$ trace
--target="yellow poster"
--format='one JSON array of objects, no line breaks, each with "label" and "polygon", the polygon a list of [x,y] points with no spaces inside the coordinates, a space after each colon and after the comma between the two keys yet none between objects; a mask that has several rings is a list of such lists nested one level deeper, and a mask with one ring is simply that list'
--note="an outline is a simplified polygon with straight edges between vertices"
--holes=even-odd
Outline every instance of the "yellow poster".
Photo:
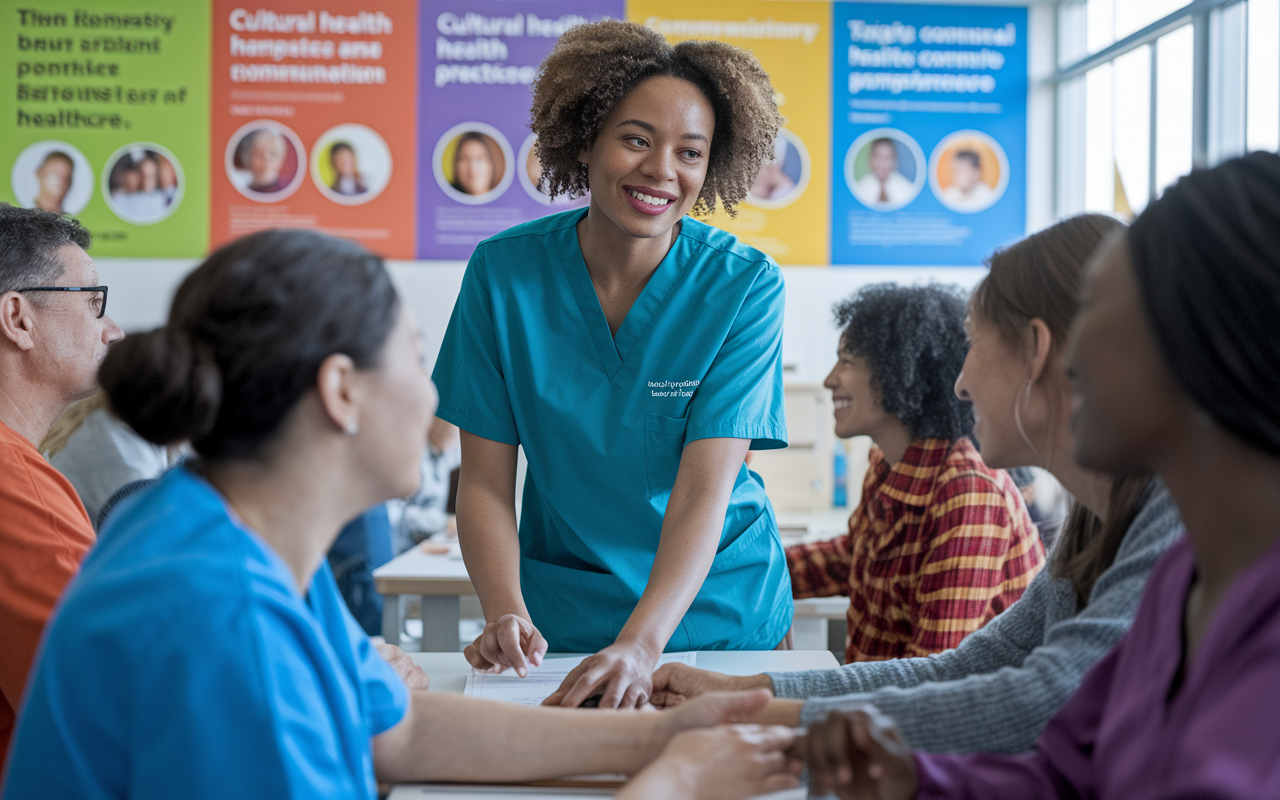
[{"label": "yellow poster", "polygon": [[740,240],[773,256],[782,265],[825,265],[829,263],[830,90],[831,4],[801,0],[708,0],[694,4],[684,0],[629,0],[628,18],[660,32],[672,43],[688,39],[716,39],[753,52],[771,76],[785,126],[775,145],[775,159],[763,168],[747,199],[739,205],[736,219],[719,210],[705,220],[738,236]]}]

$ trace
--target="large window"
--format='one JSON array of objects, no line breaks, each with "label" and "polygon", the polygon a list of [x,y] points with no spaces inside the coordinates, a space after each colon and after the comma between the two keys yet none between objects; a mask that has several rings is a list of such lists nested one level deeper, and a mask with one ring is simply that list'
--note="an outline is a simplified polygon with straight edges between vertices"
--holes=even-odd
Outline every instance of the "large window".
[{"label": "large window", "polygon": [[1088,51],[1092,53],[1103,49],[1188,5],[1191,0],[1088,0],[1086,7],[1088,30]]},{"label": "large window", "polygon": [[1254,149],[1280,150],[1280,0],[1088,0],[1059,3],[1059,26],[1057,215],[1064,216],[1086,210],[1133,216],[1195,165],[1207,166]]},{"label": "large window", "polygon": [[1248,150],[1280,150],[1280,0],[1248,0],[1247,11],[1247,131],[1246,136]]}]

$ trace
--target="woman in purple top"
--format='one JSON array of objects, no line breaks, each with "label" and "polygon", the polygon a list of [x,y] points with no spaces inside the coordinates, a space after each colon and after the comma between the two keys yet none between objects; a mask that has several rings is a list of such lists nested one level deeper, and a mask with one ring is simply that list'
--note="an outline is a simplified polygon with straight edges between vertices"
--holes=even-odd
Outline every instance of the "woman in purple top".
[{"label": "woman in purple top", "polygon": [[1086,281],[1069,351],[1078,462],[1092,469],[1122,473],[1148,468],[1160,473],[1181,510],[1188,535],[1168,552],[1151,575],[1130,633],[1098,664],[1028,754],[1016,755],[913,755],[889,720],[872,708],[831,716],[811,729],[803,747],[815,794],[833,790],[848,799],[1084,797],[1135,800],[1280,798],[1280,490],[1280,194],[1280,155],[1260,152],[1184,178],[1144,212],[1131,228],[1101,246]]}]

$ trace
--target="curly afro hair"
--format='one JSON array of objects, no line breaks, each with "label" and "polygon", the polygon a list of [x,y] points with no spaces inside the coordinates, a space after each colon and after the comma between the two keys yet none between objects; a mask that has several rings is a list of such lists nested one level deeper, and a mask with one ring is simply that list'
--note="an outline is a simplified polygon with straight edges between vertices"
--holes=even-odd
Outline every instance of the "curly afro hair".
[{"label": "curly afro hair", "polygon": [[867,362],[872,371],[872,390],[878,393],[883,411],[898,418],[912,433],[913,438],[940,438],[952,440],[972,435],[974,420],[971,404],[956,397],[953,388],[969,349],[964,324],[968,296],[960,287],[932,284],[925,286],[902,286],[890,282],[866,286],[833,308],[837,327],[842,327],[841,348]]},{"label": "curly afro hair", "polygon": [[537,136],[535,151],[543,167],[543,187],[552,195],[582,196],[589,190],[587,175],[579,161],[579,154],[593,144],[605,120],[627,93],[643,81],[656,76],[671,76],[690,81],[708,98],[714,112],[715,125],[706,178],[692,212],[709,215],[718,201],[732,217],[737,203],[746,197],[762,164],[773,158],[774,143],[783,121],[777,107],[770,78],[755,57],[742,49],[716,41],[686,41],[672,46],[658,33],[636,23],[605,20],[576,27],[564,33],[543,63],[532,87],[531,128]]}]

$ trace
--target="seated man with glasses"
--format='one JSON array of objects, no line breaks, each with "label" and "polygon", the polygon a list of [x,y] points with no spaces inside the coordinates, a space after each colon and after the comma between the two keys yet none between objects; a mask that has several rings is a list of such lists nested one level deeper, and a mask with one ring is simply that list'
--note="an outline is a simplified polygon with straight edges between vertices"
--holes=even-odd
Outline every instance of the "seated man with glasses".
[{"label": "seated man with glasses", "polygon": [[15,714],[44,626],[56,602],[94,540],[93,527],[72,485],[39,454],[38,445],[69,404],[94,392],[97,369],[110,344],[124,337],[122,331],[106,314],[107,287],[99,285],[97,269],[86,251],[92,241],[89,232],[72,218],[36,209],[23,209],[0,203],[0,774],[14,728]]}]

